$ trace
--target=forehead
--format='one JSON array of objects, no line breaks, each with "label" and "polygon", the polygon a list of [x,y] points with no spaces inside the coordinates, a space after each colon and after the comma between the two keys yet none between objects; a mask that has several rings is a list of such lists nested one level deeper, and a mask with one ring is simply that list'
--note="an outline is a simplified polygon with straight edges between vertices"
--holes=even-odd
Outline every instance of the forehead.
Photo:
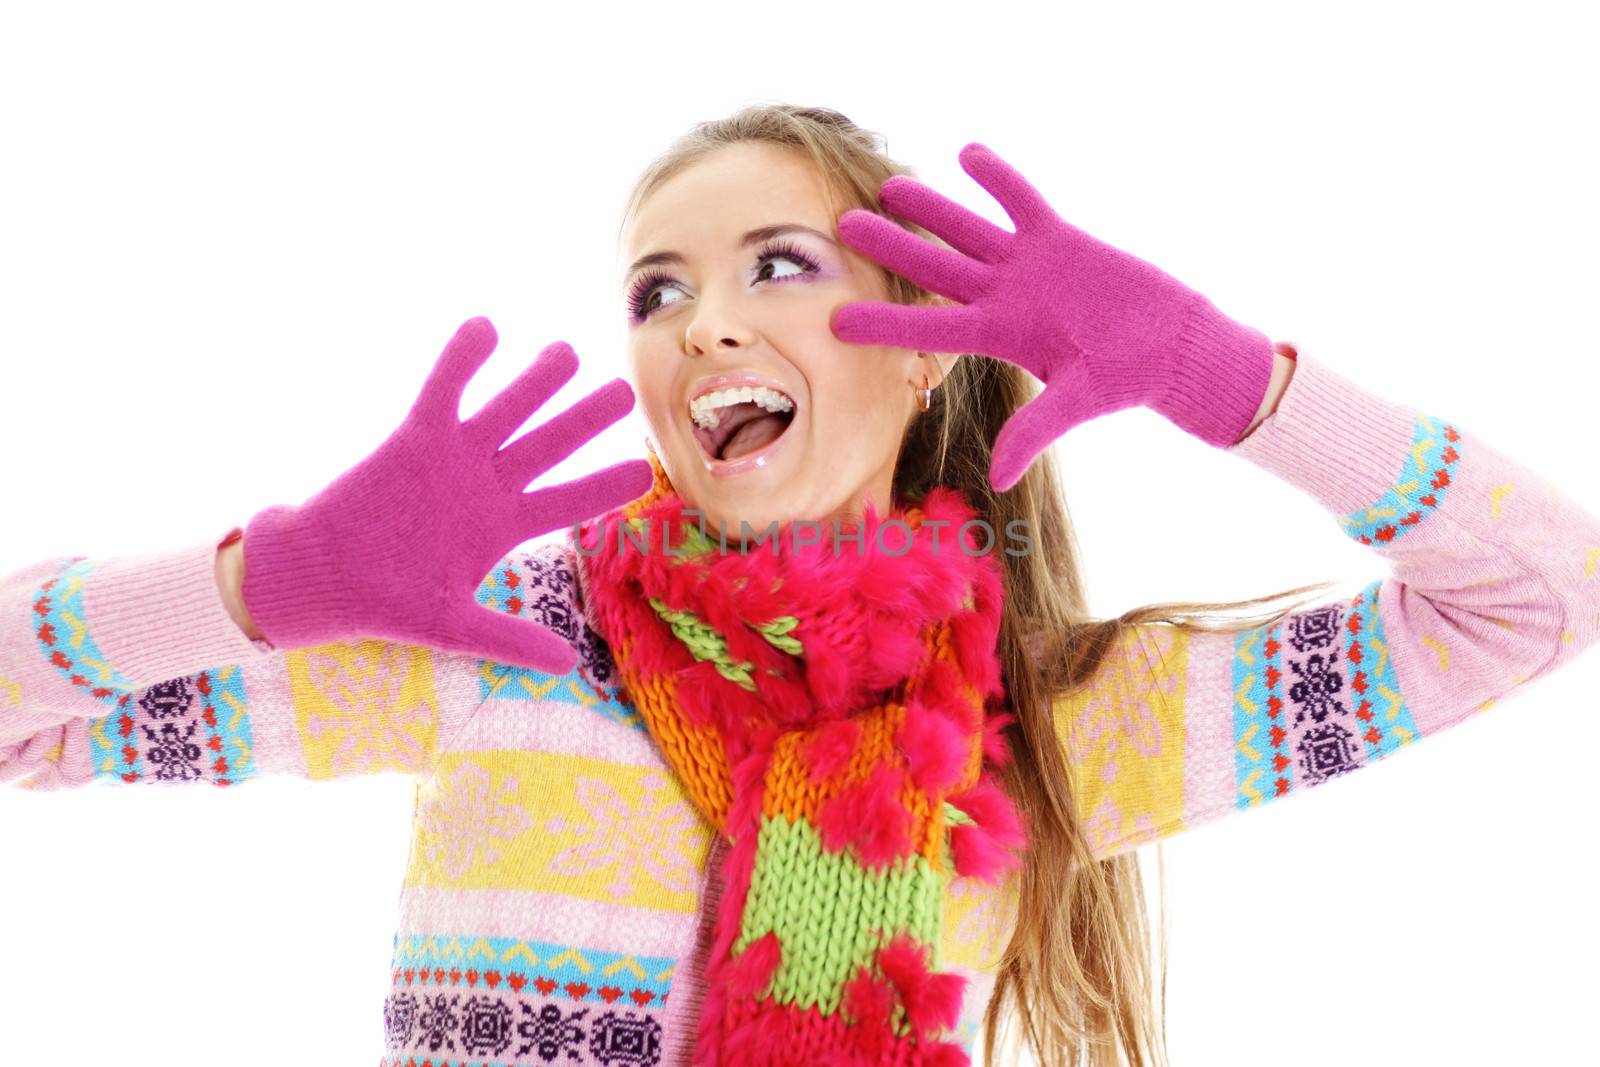
[{"label": "forehead", "polygon": [[776,221],[798,222],[832,234],[836,223],[829,213],[826,189],[820,173],[804,150],[769,144],[743,143],[718,148],[710,155],[686,167],[650,193],[629,222],[622,241],[625,262],[647,252],[670,250],[688,252],[694,247],[716,248],[731,243],[746,230]]}]

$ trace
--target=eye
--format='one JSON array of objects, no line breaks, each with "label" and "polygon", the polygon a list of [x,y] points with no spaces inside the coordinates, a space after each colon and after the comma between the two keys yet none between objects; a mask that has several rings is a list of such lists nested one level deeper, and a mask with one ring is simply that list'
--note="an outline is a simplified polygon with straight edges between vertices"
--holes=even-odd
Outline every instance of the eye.
[{"label": "eye", "polygon": [[818,273],[819,266],[814,259],[792,243],[781,241],[765,245],[758,255],[758,265],[757,276],[759,280],[767,266],[781,260],[787,260],[802,267],[798,273],[768,278],[774,281],[785,281],[805,275]]},{"label": "eye", "polygon": [[[811,256],[790,242],[777,241],[764,246],[757,254],[756,281],[786,282],[818,273],[820,266]],[[663,289],[676,287],[677,283],[669,276],[656,270],[641,276],[630,289],[627,303],[630,320],[635,323],[641,322],[664,305],[655,299]],[[800,270],[780,275],[769,274],[767,268],[785,260]]]},{"label": "eye", "polygon": [[630,289],[627,303],[630,320],[636,323],[641,321],[661,305],[652,302],[659,288],[672,282],[671,277],[658,271],[650,271],[638,278]]}]

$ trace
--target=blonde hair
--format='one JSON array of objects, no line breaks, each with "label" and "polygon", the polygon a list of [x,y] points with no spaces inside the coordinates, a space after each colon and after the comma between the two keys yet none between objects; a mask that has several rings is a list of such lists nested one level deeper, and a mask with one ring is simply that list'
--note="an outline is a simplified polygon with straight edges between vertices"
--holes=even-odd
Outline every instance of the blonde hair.
[{"label": "blonde hair", "polygon": [[[901,445],[893,486],[896,497],[938,484],[959,488],[994,530],[1021,519],[1034,545],[1027,555],[1003,554],[1006,592],[999,646],[1010,710],[1017,719],[1008,729],[1014,757],[1005,782],[1028,822],[1030,841],[1018,880],[1018,919],[999,968],[984,1022],[984,1055],[992,1064],[1008,1005],[1037,1061],[1046,1067],[1111,1067],[1125,1061],[1131,1067],[1164,1064],[1166,949],[1163,923],[1159,1005],[1153,1002],[1149,929],[1138,857],[1132,850],[1103,860],[1093,855],[1073,800],[1072,769],[1063,754],[1053,715],[1054,703],[1091,679],[1105,653],[1135,627],[1157,622],[1194,630],[1233,633],[1280,620],[1305,601],[1242,621],[1207,620],[1207,614],[1257,605],[1331,585],[1325,582],[1239,602],[1169,602],[1147,605],[1105,621],[1089,618],[1077,544],[1054,458],[1047,450],[1009,491],[998,495],[987,481],[992,445],[1001,425],[1040,390],[1037,380],[1012,362],[963,353],[934,395],[931,408],[913,418]],[[777,104],[749,104],[728,117],[696,124],[649,164],[629,195],[619,236],[647,197],[662,183],[722,147],[747,142],[786,146],[805,154],[822,174],[832,219],[851,206],[885,214],[877,194],[886,177],[915,172],[887,155],[883,137],[857,126],[836,110]],[[908,304],[950,303],[880,266],[892,301]],[[888,215],[906,230],[948,248],[922,227]]]}]

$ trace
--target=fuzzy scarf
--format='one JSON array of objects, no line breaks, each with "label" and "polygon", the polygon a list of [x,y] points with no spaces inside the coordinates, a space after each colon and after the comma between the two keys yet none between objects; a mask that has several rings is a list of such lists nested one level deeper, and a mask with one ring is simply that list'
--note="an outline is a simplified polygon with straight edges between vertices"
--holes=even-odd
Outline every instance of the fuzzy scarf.
[{"label": "fuzzy scarf", "polygon": [[795,546],[791,526],[741,552],[733,530],[725,547],[676,494],[652,450],[655,484],[644,496],[577,529],[578,550],[595,613],[617,663],[624,688],[693,801],[728,842],[694,1061],[704,1067],[763,1065],[967,1065],[963,1046],[947,1039],[958,1021],[966,979],[938,969],[944,894],[952,874],[994,879],[1016,866],[1025,839],[1018,814],[992,773],[1006,760],[1004,690],[996,649],[1003,593],[999,562],[984,547],[983,528],[961,529],[976,514],[959,492],[943,486],[897,502],[886,519],[868,506],[856,541],[821,525],[819,543]]}]

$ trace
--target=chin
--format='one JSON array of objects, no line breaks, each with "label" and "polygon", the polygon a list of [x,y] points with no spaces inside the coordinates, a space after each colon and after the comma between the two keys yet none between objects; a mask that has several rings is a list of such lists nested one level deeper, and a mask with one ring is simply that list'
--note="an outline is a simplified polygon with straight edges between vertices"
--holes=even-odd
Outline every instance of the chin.
[{"label": "chin", "polygon": [[784,500],[772,494],[753,496],[743,493],[725,493],[712,500],[703,499],[688,505],[702,511],[708,534],[715,537],[720,529],[729,543],[736,541],[741,535],[741,522],[749,524],[751,536],[761,536],[773,522],[780,528],[799,516],[795,510],[785,506]]},{"label": "chin", "polygon": [[780,486],[764,491],[752,481],[742,483],[738,491],[722,488],[691,502],[685,497],[688,506],[699,510],[703,514],[707,534],[715,538],[720,527],[730,545],[738,540],[741,533],[741,521],[749,525],[751,537],[769,537],[768,528],[774,524],[780,530],[795,521],[822,521],[823,517],[834,512],[835,508],[817,504],[817,494],[796,492],[803,482],[787,481],[788,493]]}]

